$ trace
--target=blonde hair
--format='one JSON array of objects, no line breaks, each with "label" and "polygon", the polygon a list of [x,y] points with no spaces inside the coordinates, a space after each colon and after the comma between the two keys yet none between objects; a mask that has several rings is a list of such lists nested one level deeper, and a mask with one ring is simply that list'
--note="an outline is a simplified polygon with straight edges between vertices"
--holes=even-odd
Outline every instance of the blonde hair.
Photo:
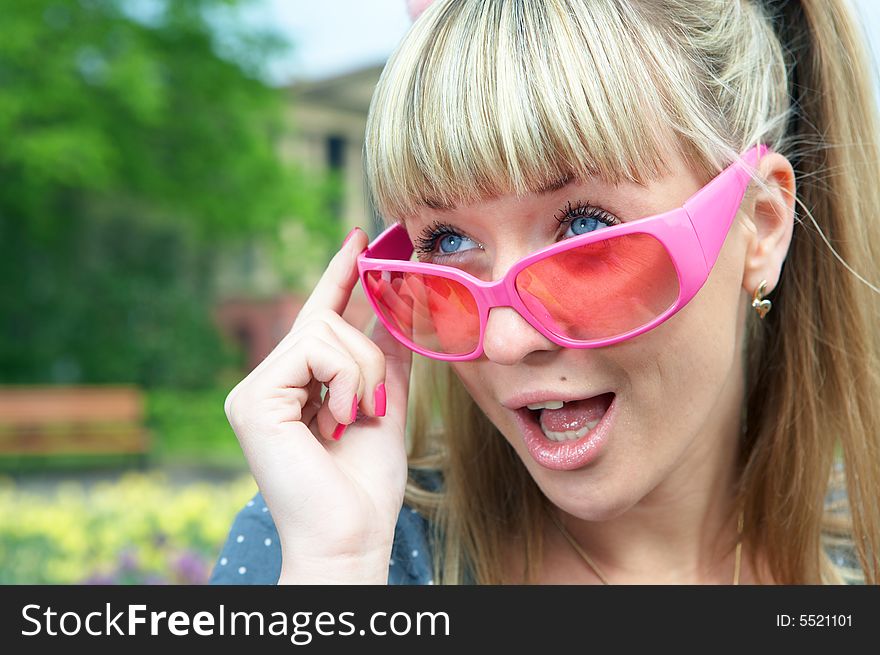
[{"label": "blonde hair", "polygon": [[[764,142],[790,159],[796,171],[798,212],[792,243],[766,320],[758,322],[750,311],[746,334],[746,393],[738,491],[748,519],[743,538],[751,557],[764,552],[775,581],[785,584],[839,583],[844,578],[822,547],[836,540],[852,544],[865,582],[878,583],[880,512],[875,496],[880,486],[880,332],[878,292],[862,275],[875,273],[880,241],[875,213],[880,205],[877,116],[870,85],[867,51],[851,11],[843,1],[670,0],[660,3],[631,0],[438,0],[420,17],[385,67],[370,108],[365,145],[366,173],[375,206],[388,225],[424,207],[449,207],[504,193],[533,191],[571,176],[645,182],[669,173],[667,150],[673,143],[686,163],[708,180],[751,145]],[[509,444],[477,406],[447,364],[414,356],[409,428],[411,467],[442,470],[445,487],[435,493],[409,481],[406,502],[427,513],[435,532],[434,566],[436,583],[505,583],[504,552],[514,542],[525,556],[524,581],[536,581],[542,548],[539,526],[547,501]],[[836,484],[845,485],[846,508],[825,506]],[[846,475],[833,476],[836,446]]]}]

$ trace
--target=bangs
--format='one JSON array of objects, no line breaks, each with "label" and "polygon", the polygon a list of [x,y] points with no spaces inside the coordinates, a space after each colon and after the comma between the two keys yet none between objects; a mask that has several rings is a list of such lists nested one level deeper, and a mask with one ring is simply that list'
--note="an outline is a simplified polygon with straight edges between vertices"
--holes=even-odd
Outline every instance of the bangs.
[{"label": "bangs", "polygon": [[402,220],[424,206],[443,209],[506,193],[520,194],[552,188],[571,179],[597,177],[614,184],[626,180],[642,184],[667,174],[670,148],[676,148],[685,160],[709,170],[720,162],[706,162],[708,155],[691,151],[681,119],[687,112],[702,113],[674,98],[668,90],[691,86],[676,98],[698,97],[677,54],[627,2],[492,0],[447,2],[438,0],[415,24],[384,69],[372,101],[365,139],[365,170],[374,205],[388,223]]}]

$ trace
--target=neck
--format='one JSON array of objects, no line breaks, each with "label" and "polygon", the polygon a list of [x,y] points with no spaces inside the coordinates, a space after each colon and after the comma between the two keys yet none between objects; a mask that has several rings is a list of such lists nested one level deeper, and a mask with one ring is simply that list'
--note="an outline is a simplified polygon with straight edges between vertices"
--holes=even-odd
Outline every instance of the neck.
[{"label": "neck", "polygon": [[[736,459],[738,453],[741,421],[742,383],[737,380],[739,393],[729,394],[725,408],[718,407],[709,414],[711,418],[692,448],[670,476],[633,506],[614,518],[602,521],[584,521],[555,509],[558,518],[611,584],[729,584],[733,582],[739,508],[735,506]],[[569,579],[576,560],[587,578],[597,577],[548,518],[545,533],[548,537],[546,566],[560,571],[567,570]],[[746,582],[752,576],[747,570],[747,551],[743,548],[740,582]]]}]

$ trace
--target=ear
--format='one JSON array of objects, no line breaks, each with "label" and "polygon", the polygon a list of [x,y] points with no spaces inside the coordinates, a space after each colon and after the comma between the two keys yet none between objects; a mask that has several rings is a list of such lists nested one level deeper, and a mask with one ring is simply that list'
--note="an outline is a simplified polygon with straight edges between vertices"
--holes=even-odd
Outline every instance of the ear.
[{"label": "ear", "polygon": [[777,287],[784,260],[788,253],[793,231],[796,187],[794,171],[788,159],[778,153],[770,152],[761,159],[758,170],[768,188],[764,189],[755,185],[755,192],[746,217],[749,232],[743,279],[743,288],[751,297],[763,279],[767,281],[765,295]]}]

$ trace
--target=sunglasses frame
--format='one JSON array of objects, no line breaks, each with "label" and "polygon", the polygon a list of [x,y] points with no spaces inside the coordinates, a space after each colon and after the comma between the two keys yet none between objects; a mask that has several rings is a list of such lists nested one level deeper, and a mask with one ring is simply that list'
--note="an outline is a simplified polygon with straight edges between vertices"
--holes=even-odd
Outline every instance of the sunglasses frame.
[{"label": "sunglasses frame", "polygon": [[[620,343],[653,329],[673,316],[691,300],[705,283],[716,261],[752,177],[746,167],[755,167],[762,156],[771,150],[767,145],[759,144],[749,149],[694,194],[681,206],[672,210],[607,227],[560,241],[538,250],[515,263],[501,279],[486,282],[454,267],[437,264],[410,261],[414,248],[402,223],[397,223],[384,230],[357,258],[359,278],[366,296],[378,318],[394,337],[414,352],[440,361],[466,361],[479,358],[482,354],[489,311],[496,307],[512,307],[536,330],[555,344],[570,348],[596,348]],[[651,321],[614,337],[584,341],[572,340],[551,332],[530,312],[516,291],[515,280],[520,272],[536,262],[571,249],[630,234],[647,234],[659,241],[667,251],[678,277],[679,291],[677,300]],[[474,297],[479,312],[480,334],[475,350],[463,355],[450,355],[427,350],[412,342],[386,321],[377,303],[369,292],[366,277],[367,272],[383,270],[433,275],[452,280],[466,287]]]}]

